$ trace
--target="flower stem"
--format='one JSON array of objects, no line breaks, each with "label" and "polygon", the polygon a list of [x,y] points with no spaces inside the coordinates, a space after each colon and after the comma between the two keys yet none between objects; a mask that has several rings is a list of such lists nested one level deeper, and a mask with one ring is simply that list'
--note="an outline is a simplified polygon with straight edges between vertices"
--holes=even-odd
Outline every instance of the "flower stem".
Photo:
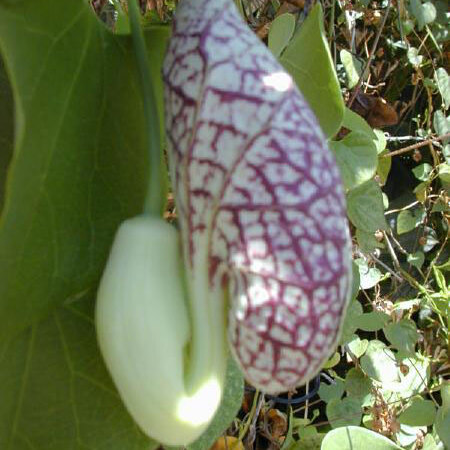
[{"label": "flower stem", "polygon": [[131,31],[133,42],[140,78],[143,95],[144,121],[145,120],[147,146],[149,155],[150,175],[144,210],[150,215],[161,216],[163,209],[161,170],[161,141],[159,117],[156,104],[156,97],[154,92],[147,51],[141,24],[141,15],[139,9],[139,0],[129,0],[128,5]]}]

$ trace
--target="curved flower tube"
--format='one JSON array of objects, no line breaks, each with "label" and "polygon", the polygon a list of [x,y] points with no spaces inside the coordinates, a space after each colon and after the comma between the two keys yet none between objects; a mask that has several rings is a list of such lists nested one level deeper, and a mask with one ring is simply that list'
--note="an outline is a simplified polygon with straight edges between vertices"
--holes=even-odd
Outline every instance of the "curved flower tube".
[{"label": "curved flower tube", "polygon": [[167,445],[187,445],[204,431],[216,412],[223,391],[227,340],[248,381],[266,393],[274,394],[295,388],[311,379],[334,351],[351,287],[350,244],[343,189],[337,166],[314,115],[293,82],[273,56],[243,22],[232,0],[182,0],[177,8],[173,33],[164,64],[166,126],[171,173],[181,232],[181,247],[175,230],[157,218],[139,217],[125,222],[119,230],[98,292],[97,325],[100,346],[113,378],[128,409],[145,433]]}]

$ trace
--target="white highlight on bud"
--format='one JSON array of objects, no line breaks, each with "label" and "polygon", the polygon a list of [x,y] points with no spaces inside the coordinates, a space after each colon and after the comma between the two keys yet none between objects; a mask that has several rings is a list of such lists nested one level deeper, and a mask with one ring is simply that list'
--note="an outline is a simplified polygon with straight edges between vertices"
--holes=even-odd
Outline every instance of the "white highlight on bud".
[{"label": "white highlight on bud", "polygon": [[288,90],[292,87],[293,81],[291,77],[287,73],[283,72],[276,72],[269,75],[265,75],[263,78],[263,82],[265,86],[270,87],[274,89],[279,92],[284,92]]},{"label": "white highlight on bud", "polygon": [[[123,401],[131,415],[146,434],[165,445],[186,445],[194,441],[207,427],[219,406],[222,394],[226,361],[226,351],[210,352],[208,344],[216,342],[215,348],[226,349],[224,329],[208,323],[201,324],[207,336],[205,348],[206,356],[200,363],[189,361],[188,368],[195,371],[195,383],[186,384],[185,357],[186,346],[197,332],[191,328],[188,311],[182,285],[181,264],[178,233],[174,228],[160,219],[142,216],[125,221],[118,230],[98,292],[96,318],[98,341],[106,363]],[[197,352],[204,354],[200,347]]]}]

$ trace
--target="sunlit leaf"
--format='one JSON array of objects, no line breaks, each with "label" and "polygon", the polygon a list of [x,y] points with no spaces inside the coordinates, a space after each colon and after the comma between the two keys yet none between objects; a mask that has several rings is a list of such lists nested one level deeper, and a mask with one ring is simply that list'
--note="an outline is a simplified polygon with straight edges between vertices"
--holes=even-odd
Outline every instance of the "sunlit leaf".
[{"label": "sunlit leaf", "polygon": [[293,38],[281,57],[280,61],[286,69],[293,77],[306,99],[317,116],[320,124],[326,136],[331,137],[335,135],[341,126],[344,114],[344,104],[339,84],[325,34],[323,22],[323,14],[321,6],[317,4],[310,12],[307,18]]},{"label": "sunlit leaf", "polygon": [[294,15],[289,13],[285,13],[277,17],[272,23],[270,27],[268,38],[268,47],[277,58],[281,54],[286,47],[292,37],[294,33],[296,20]]}]

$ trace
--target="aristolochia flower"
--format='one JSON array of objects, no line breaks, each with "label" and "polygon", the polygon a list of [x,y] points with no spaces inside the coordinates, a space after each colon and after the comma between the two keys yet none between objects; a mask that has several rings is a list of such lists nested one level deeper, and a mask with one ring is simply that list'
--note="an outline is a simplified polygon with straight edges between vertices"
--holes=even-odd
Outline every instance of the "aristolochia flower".
[{"label": "aristolochia flower", "polygon": [[98,293],[97,322],[100,348],[126,406],[144,432],[166,445],[185,445],[196,439],[206,428],[216,412],[222,396],[227,349],[226,329],[230,346],[248,381],[266,393],[287,391],[310,380],[334,351],[350,288],[350,246],[343,190],[338,170],[313,113],[287,73],[242,20],[232,0],[181,0],[174,21],[174,27],[164,66],[167,141],[181,236],[180,247],[176,230],[158,218],[140,217],[125,222],[118,232]]},{"label": "aristolochia flower", "polygon": [[[232,350],[248,380],[264,392],[275,393],[288,390],[304,383],[313,377],[334,350],[350,287],[350,244],[342,183],[334,158],[328,149],[316,119],[291,78],[242,20],[231,0],[182,0],[177,10],[173,33],[164,66],[166,118],[171,170],[183,240],[187,280],[207,276],[208,289],[214,293],[221,287],[226,288],[229,296],[228,335]],[[208,301],[213,303],[218,301],[211,295]]]}]

